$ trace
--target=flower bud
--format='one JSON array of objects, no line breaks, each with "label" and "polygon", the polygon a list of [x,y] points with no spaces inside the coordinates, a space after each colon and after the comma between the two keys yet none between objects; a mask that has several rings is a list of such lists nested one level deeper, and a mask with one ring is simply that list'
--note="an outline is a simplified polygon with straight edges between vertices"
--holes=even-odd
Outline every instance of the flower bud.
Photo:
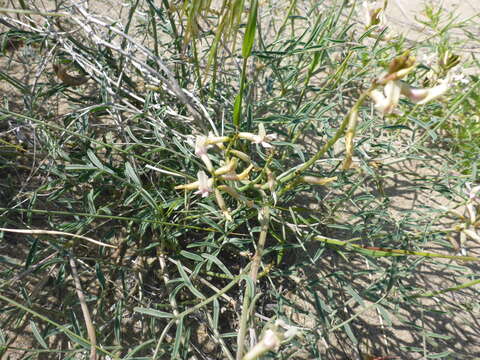
[{"label": "flower bud", "polygon": [[216,176],[221,175],[232,172],[236,169],[237,165],[238,162],[236,158],[231,158],[227,163],[227,164],[215,170],[214,173]]},{"label": "flower bud", "polygon": [[230,214],[222,196],[217,187],[215,190],[215,197],[218,205],[221,210],[227,221],[232,221],[232,218]]},{"label": "flower bud", "polygon": [[233,188],[227,185],[220,185],[219,184],[218,189],[227,193],[231,196],[238,201],[244,202],[249,208],[253,207],[254,203],[253,201],[248,199],[244,196],[240,194]]},{"label": "flower bud", "polygon": [[441,58],[440,57],[439,64],[440,68],[444,71],[447,71],[458,65],[460,62],[460,56],[451,53],[450,51],[446,51]]},{"label": "flower bud", "polygon": [[388,70],[388,75],[397,73],[402,74],[402,78],[403,77],[407,75],[407,73],[403,74],[405,70],[409,70],[410,71],[415,65],[416,61],[415,57],[411,56],[409,51],[405,51],[404,53],[400,55],[393,59],[389,65]]},{"label": "flower bud", "polygon": [[231,149],[233,150],[230,150],[230,153],[240,159],[247,163],[251,164],[252,162],[251,158],[246,154],[240,151]]}]

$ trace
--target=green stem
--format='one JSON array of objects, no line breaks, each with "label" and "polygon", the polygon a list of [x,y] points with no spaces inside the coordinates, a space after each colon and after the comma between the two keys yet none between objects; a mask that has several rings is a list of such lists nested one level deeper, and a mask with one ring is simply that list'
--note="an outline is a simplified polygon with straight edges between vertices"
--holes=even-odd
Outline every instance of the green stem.
[{"label": "green stem", "polygon": [[413,298],[424,297],[432,297],[443,294],[447,292],[456,291],[466,288],[471,287],[480,283],[480,279],[477,279],[472,281],[453,287],[451,287],[441,290],[430,292],[419,294],[412,296]]},{"label": "green stem", "polygon": [[[340,126],[337,130],[333,137],[325,143],[322,147],[314,156],[304,163],[294,171],[287,174],[284,177],[277,179],[279,184],[284,184],[293,180],[297,179],[301,174],[307,170],[318,160],[343,136],[352,115],[353,114],[358,111],[359,108],[363,103],[369,95],[378,85],[378,84],[374,82],[369,89],[362,94],[354,105],[350,110],[345,116]],[[286,192],[286,191],[290,190],[290,186],[284,186],[278,193],[279,196]],[[267,188],[268,186],[266,183],[262,188]]]},{"label": "green stem", "polygon": [[[156,220],[116,215],[95,214],[80,212],[70,211],[52,210],[32,209],[10,208],[4,208],[0,207],[0,212],[17,212],[31,214],[61,215],[78,216],[114,220],[121,220],[131,222],[146,223],[183,228],[186,228],[194,230],[212,232],[218,232],[218,230],[212,228],[208,228],[199,226],[180,224],[176,223],[172,223]],[[3,217],[6,214],[2,214]],[[134,209],[137,211],[139,209]]]},{"label": "green stem", "polygon": [[237,337],[237,349],[236,360],[241,360],[243,356],[245,339],[246,335],[247,326],[249,315],[250,303],[253,296],[251,292],[251,288],[247,285],[245,287],[245,292],[242,304],[242,311],[240,319],[240,326],[239,331]]},{"label": "green stem", "polygon": [[264,207],[260,210],[259,217],[261,225],[261,230],[257,247],[250,272],[250,277],[253,284],[253,289],[247,285],[245,288],[245,292],[240,320],[240,326],[237,338],[237,349],[236,360],[241,360],[243,356],[247,328],[251,310],[251,300],[255,295],[255,285],[257,280],[259,267],[260,267],[269,227],[269,207]]}]

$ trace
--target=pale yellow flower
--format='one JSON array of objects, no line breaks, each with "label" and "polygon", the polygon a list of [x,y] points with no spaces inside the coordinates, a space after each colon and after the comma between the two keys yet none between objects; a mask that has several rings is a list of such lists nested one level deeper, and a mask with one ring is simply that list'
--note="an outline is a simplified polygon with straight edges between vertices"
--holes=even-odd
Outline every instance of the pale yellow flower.
[{"label": "pale yellow flower", "polygon": [[398,104],[401,92],[400,81],[396,80],[394,81],[389,81],[384,87],[383,93],[378,90],[374,90],[370,93],[370,97],[374,100],[375,104],[375,109],[382,114],[388,114],[392,113],[395,108]]},{"label": "pale yellow flower", "polygon": [[246,169],[239,174],[238,174],[234,172],[233,171],[220,176],[218,177],[222,180],[235,181],[242,181],[248,179],[249,174],[252,169],[253,169],[253,165],[249,165]]},{"label": "pale yellow flower", "polygon": [[200,135],[196,137],[195,148],[195,153],[204,163],[209,171],[212,172],[213,170],[213,166],[211,161],[209,157],[208,156],[207,150],[212,146],[208,144],[208,140],[207,136],[201,135]]},{"label": "pale yellow flower", "polygon": [[246,139],[254,143],[259,144],[266,148],[270,148],[273,146],[269,143],[276,138],[276,134],[266,134],[265,128],[263,124],[264,123],[259,123],[258,127],[259,129],[258,134],[254,134],[246,132],[240,132],[238,136],[241,138]]},{"label": "pale yellow flower", "polygon": [[203,171],[199,171],[197,175],[198,179],[198,190],[194,193],[199,194],[203,197],[207,197],[213,190],[212,188],[213,184],[213,180],[207,176],[205,172]]},{"label": "pale yellow flower", "polygon": [[413,102],[417,104],[424,104],[437,98],[444,94],[448,90],[450,83],[450,77],[446,76],[448,77],[442,80],[441,80],[437,86],[430,88],[418,88],[412,87],[404,82],[400,82],[401,94],[409,98]]},{"label": "pale yellow flower", "polygon": [[238,162],[237,158],[231,158],[226,164],[218,168],[214,171],[214,174],[217,176],[222,175],[233,172],[236,169]]},{"label": "pale yellow flower", "polygon": [[195,193],[201,194],[203,198],[204,197],[208,196],[213,190],[213,179],[208,177],[204,171],[198,171],[197,176],[198,180],[192,183],[181,185],[175,186],[175,189],[180,190],[180,189],[187,190],[193,190],[198,189]]},{"label": "pale yellow flower", "polygon": [[370,93],[370,97],[374,100],[376,110],[380,112],[383,115],[392,113],[397,106],[401,95],[405,96],[415,103],[421,105],[433,100],[441,96],[448,90],[450,83],[450,78],[448,77],[445,79],[441,80],[437,86],[430,88],[419,88],[413,87],[406,83],[400,80],[392,80],[387,82],[384,87],[383,93],[378,90],[374,90]]}]

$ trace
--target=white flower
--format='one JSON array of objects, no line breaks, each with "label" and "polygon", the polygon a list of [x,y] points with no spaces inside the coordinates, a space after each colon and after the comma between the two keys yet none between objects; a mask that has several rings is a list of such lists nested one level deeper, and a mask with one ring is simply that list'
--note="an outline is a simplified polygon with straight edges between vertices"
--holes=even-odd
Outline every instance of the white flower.
[{"label": "white flower", "polygon": [[368,34],[368,36],[374,38],[385,41],[390,40],[397,36],[395,32],[394,32],[388,28],[388,23],[385,16],[386,7],[386,2],[382,1],[375,1],[372,3],[368,3],[367,1],[363,1],[363,10],[365,29],[371,30]]},{"label": "white flower", "polygon": [[271,349],[272,349],[276,348],[280,346],[280,341],[279,336],[272,330],[270,329],[266,331],[264,336],[262,340],[266,347],[266,348]]},{"label": "white flower", "polygon": [[200,135],[196,137],[195,148],[195,153],[204,163],[209,171],[212,172],[213,170],[213,166],[211,161],[208,156],[207,151],[209,147],[211,147],[212,146],[208,144],[208,140],[207,136],[201,135]]},{"label": "white flower", "polygon": [[259,342],[241,359],[246,360],[251,360],[258,359],[262,355],[268,351],[274,350],[278,349],[281,343],[280,337],[277,333],[270,329],[266,330],[264,335],[260,342]]},{"label": "white flower", "polygon": [[472,188],[470,183],[467,183],[466,186],[467,190],[467,194],[469,197],[466,207],[469,218],[471,224],[475,223],[477,219],[477,208],[480,204],[480,199],[478,195],[480,191],[480,186],[476,186]]},{"label": "white flower", "polygon": [[259,123],[258,128],[259,128],[258,133],[259,134],[254,134],[246,132],[240,132],[239,135],[240,138],[246,139],[256,144],[261,144],[263,147],[268,148],[272,148],[272,146],[269,142],[275,139],[276,139],[276,134],[266,134],[265,128],[263,124],[264,123]]},{"label": "white flower", "polygon": [[436,60],[437,55],[434,53],[428,53],[430,54],[425,54],[421,55],[420,59],[422,63],[429,67],[432,67],[434,64]]},{"label": "white flower", "polygon": [[437,98],[444,94],[447,91],[450,84],[450,78],[448,75],[447,78],[440,81],[439,85],[431,88],[415,88],[400,80],[393,80],[389,81],[385,84],[383,93],[378,90],[374,90],[369,94],[375,104],[375,108],[383,115],[392,113],[398,104],[400,95],[403,95],[407,97],[413,102],[420,105],[424,104]]},{"label": "white flower", "polygon": [[199,171],[197,175],[198,179],[198,190],[194,193],[199,194],[203,197],[207,197],[213,190],[213,179],[209,178],[208,177],[204,171]]},{"label": "white flower", "polygon": [[207,136],[201,135],[200,135],[196,137],[195,146],[195,154],[199,157],[200,157],[207,154],[207,150],[212,146],[207,144],[207,138],[208,140]]},{"label": "white flower", "polygon": [[461,71],[458,71],[454,72],[451,78],[453,83],[458,83],[462,85],[466,85],[469,83],[469,79],[467,75],[460,70]]},{"label": "white flower", "polygon": [[398,104],[400,96],[401,91],[400,82],[398,79],[393,81],[389,81],[384,87],[383,95],[379,90],[374,90],[370,93],[370,97],[374,100],[376,110],[383,114],[388,114],[392,113],[395,108]]},{"label": "white flower", "polygon": [[180,190],[180,189],[185,190],[192,190],[199,189],[194,193],[200,194],[204,197],[208,196],[213,190],[213,179],[208,177],[204,171],[198,171],[197,176],[198,180],[192,183],[180,185],[175,186],[175,189]]}]

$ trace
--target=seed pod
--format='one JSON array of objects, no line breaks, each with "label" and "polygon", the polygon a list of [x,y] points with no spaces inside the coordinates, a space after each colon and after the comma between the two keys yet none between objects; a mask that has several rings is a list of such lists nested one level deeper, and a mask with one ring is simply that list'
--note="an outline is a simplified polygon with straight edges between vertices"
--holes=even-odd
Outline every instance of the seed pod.
[{"label": "seed pod", "polygon": [[310,176],[304,176],[300,179],[304,182],[309,184],[318,185],[325,185],[336,180],[338,178],[336,177],[322,178]]}]

